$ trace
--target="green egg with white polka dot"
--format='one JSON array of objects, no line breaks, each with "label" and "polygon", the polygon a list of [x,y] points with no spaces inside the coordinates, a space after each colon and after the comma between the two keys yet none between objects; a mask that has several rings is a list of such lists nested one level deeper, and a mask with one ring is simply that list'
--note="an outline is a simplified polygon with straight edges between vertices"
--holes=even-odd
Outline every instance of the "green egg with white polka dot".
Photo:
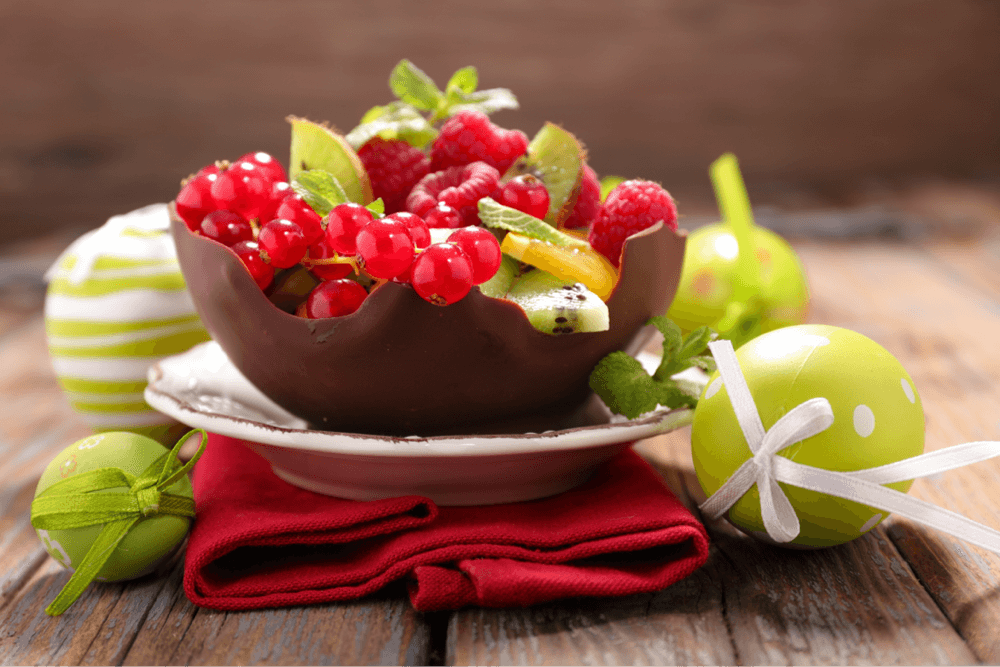
[{"label": "green egg with white polka dot", "polygon": [[156,204],[110,219],[101,227],[80,237],[64,252],[47,274],[49,284],[45,306],[45,323],[51,360],[60,384],[75,411],[98,432],[126,430],[145,434],[169,445],[188,429],[146,405],[143,397],[149,365],[166,356],[180,353],[210,338],[196,312],[180,270],[170,230],[166,204]]},{"label": "green egg with white polka dot", "polygon": [[[799,325],[772,331],[747,342],[735,352],[765,430],[798,405],[816,397],[828,399],[835,419],[829,428],[777,453],[798,463],[835,471],[852,471],[884,465],[924,453],[924,418],[920,397],[909,374],[892,354],[863,334],[830,325]],[[751,455],[720,376],[716,371],[709,379],[695,412],[691,437],[695,471],[702,489],[710,497]],[[799,537],[784,546],[811,548],[841,544],[861,536],[886,518],[886,512],[854,502],[780,483],[796,512],[801,526]],[[762,520],[758,488],[754,486],[728,510],[727,518],[743,531],[770,542]],[[885,486],[906,493],[911,480]]]},{"label": "green egg with white polka dot", "polygon": [[[98,468],[117,468],[138,477],[152,464],[169,451],[160,443],[148,437],[129,432],[109,432],[90,436],[67,447],[49,463],[40,479],[35,492],[36,497],[57,482]],[[172,555],[188,534],[193,519],[181,516],[163,514],[145,518],[135,525],[122,540],[96,576],[99,581],[117,581],[133,579],[149,573]],[[102,530],[103,524],[66,529],[35,530],[51,557],[67,568],[75,571]],[[193,494],[189,479],[184,476],[165,490],[171,493],[191,498]],[[125,493],[129,490],[123,486],[94,492],[101,493]]]}]

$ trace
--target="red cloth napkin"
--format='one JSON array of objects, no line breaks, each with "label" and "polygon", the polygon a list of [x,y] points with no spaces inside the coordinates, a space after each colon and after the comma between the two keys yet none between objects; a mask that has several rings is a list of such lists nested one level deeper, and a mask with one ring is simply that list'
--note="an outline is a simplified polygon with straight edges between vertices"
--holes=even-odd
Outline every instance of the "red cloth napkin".
[{"label": "red cloth napkin", "polygon": [[706,561],[709,542],[704,527],[682,506],[649,465],[630,449],[607,463],[584,485],[556,496],[534,501],[479,507],[437,507],[429,499],[412,496],[365,502],[328,497],[297,488],[276,477],[265,460],[235,439],[212,435],[193,476],[197,516],[186,551],[184,586],[188,598],[196,605],[223,610],[244,610],[346,600],[364,596],[407,576],[412,605],[419,611],[454,609],[469,605],[489,607],[525,606],[566,597],[622,595],[659,590],[689,575]]}]

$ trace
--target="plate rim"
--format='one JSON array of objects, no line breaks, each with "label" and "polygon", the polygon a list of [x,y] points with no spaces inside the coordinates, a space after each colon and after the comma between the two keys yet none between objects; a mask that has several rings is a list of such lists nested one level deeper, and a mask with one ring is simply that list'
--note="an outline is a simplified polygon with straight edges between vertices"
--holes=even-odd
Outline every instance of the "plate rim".
[{"label": "plate rim", "polygon": [[[689,425],[693,420],[694,409],[689,408],[670,409],[661,408],[635,419],[534,433],[421,436],[406,437],[314,430],[275,425],[238,416],[198,409],[178,396],[161,388],[162,380],[166,375],[160,363],[187,355],[191,350],[156,361],[150,365],[144,398],[154,409],[193,428],[202,428],[212,433],[260,444],[327,454],[356,455],[383,457],[478,457],[587,448],[645,439]],[[197,346],[213,344],[210,340]]]}]

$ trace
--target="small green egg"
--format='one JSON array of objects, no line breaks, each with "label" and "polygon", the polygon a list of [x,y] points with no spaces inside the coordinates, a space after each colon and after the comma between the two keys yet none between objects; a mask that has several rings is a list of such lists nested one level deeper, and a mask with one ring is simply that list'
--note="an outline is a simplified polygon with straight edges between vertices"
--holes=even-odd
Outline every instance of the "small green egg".
[{"label": "small green egg", "polygon": [[[109,432],[92,435],[71,445],[58,454],[45,469],[36,488],[35,497],[57,482],[81,473],[101,468],[117,468],[137,476],[141,475],[148,467],[169,450],[152,438],[129,432]],[[97,580],[114,581],[132,579],[145,575],[170,556],[185,538],[191,525],[191,518],[172,515],[156,515],[141,520],[129,531],[97,575]],[[52,557],[69,570],[78,567],[103,528],[99,525],[76,528],[53,530],[36,530],[45,548]],[[186,475],[165,490],[173,494],[193,498],[192,486]],[[107,493],[126,493],[129,489],[121,487],[94,492]]]},{"label": "small green egg", "polygon": [[[837,471],[852,471],[879,466],[922,454],[924,446],[924,418],[921,402],[912,379],[897,359],[874,341],[851,330],[825,325],[799,325],[772,331],[747,342],[735,352],[765,430],[798,405],[815,397],[827,398],[835,415],[831,427],[778,453],[801,464]],[[740,428],[721,377],[716,371],[709,379],[695,412],[691,436],[694,467],[700,484],[707,495],[714,493],[752,455]],[[792,544],[804,547],[830,546],[853,540],[885,519],[888,513],[854,502],[780,483],[800,520],[801,532]],[[755,484],[728,512],[729,521],[746,532],[768,540],[761,516],[759,493]],[[886,485],[906,493],[911,481]]]},{"label": "small green egg", "polygon": [[[696,229],[688,236],[680,284],[667,316],[685,331],[691,331],[701,326],[713,326],[723,316],[733,295],[733,284],[737,277],[739,249],[736,238],[725,223],[716,223]],[[778,235],[763,227],[754,226],[750,235],[756,259],[760,264],[761,283],[759,293],[765,308],[761,325],[764,332],[804,322],[808,311],[809,291],[802,265],[791,246]]]}]

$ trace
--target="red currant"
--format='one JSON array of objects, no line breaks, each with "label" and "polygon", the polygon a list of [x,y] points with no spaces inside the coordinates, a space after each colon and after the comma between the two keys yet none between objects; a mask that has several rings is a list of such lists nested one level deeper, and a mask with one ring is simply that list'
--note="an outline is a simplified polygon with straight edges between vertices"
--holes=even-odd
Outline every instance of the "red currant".
[{"label": "red currant", "polygon": [[508,182],[503,188],[500,195],[500,203],[523,212],[540,219],[544,219],[548,211],[550,203],[550,196],[542,181],[530,174],[525,174],[517,177]]},{"label": "red currant", "polygon": [[468,257],[472,267],[474,285],[478,285],[492,278],[500,267],[502,256],[499,243],[494,235],[483,227],[466,227],[457,230],[449,235],[447,243],[453,243],[463,250]]},{"label": "red currant", "polygon": [[184,182],[175,200],[176,211],[191,231],[199,231],[201,222],[205,215],[219,208],[211,193],[212,184],[218,176],[219,170],[215,165],[209,165]]},{"label": "red currant", "polygon": [[466,254],[456,245],[449,243],[438,243],[430,246],[417,257],[412,268],[411,283],[416,292],[425,300],[433,304],[442,306],[452,304],[463,298],[470,290],[473,284],[473,274],[471,262]]},{"label": "red currant", "polygon": [[373,214],[361,205],[354,203],[345,203],[334,207],[326,218],[326,238],[331,248],[341,255],[350,256],[357,254],[356,245],[356,238],[361,229],[374,220]]},{"label": "red currant", "polygon": [[253,240],[253,230],[249,222],[236,213],[226,210],[217,210],[207,214],[202,220],[200,230],[203,235],[224,245],[231,246],[241,241]]},{"label": "red currant", "polygon": [[292,267],[302,259],[309,245],[305,234],[300,226],[292,221],[281,219],[274,219],[262,226],[258,235],[257,241],[261,250],[261,257],[274,267],[283,269]]},{"label": "red currant", "polygon": [[389,215],[386,219],[396,220],[403,223],[407,230],[416,248],[421,249],[425,248],[431,244],[431,238],[428,226],[421,217],[415,214],[403,211]]},{"label": "red currant", "polygon": [[373,277],[386,279],[395,277],[407,269],[412,262],[415,254],[413,242],[404,223],[390,218],[374,220],[359,231],[356,237],[356,247],[358,256],[366,272]]},{"label": "red currant", "polygon": [[292,193],[284,199],[277,208],[274,217],[293,221],[301,227],[306,236],[308,242],[311,246],[325,236],[322,224],[322,219],[300,195]]},{"label": "red currant", "polygon": [[238,213],[248,220],[260,217],[262,210],[266,208],[271,192],[271,182],[261,167],[253,163],[242,161],[222,169],[211,186],[211,194],[218,206]]},{"label": "red currant", "polygon": [[458,228],[463,226],[463,217],[461,213],[444,203],[440,203],[430,209],[424,215],[424,219],[429,228]]},{"label": "red currant", "polygon": [[264,174],[266,174],[269,181],[273,182],[287,181],[287,176],[285,170],[277,160],[267,153],[258,151],[245,154],[238,159],[237,162],[248,162],[259,166]]},{"label": "red currant", "polygon": [[260,252],[260,248],[257,242],[253,241],[240,241],[231,248],[241,260],[258,286],[263,290],[267,288],[271,283],[274,275],[274,268],[262,259]]},{"label": "red currant", "polygon": [[332,280],[346,277],[352,270],[352,266],[347,263],[316,263],[316,260],[324,260],[332,258],[336,255],[324,237],[309,247],[302,263],[313,275],[322,280]]},{"label": "red currant", "polygon": [[262,208],[259,217],[260,220],[267,221],[281,216],[276,215],[277,209],[284,199],[294,193],[289,183],[282,181],[272,183],[269,196],[266,204]]},{"label": "red currant", "polygon": [[305,316],[313,319],[335,317],[351,314],[357,310],[368,295],[364,288],[356,282],[348,279],[337,279],[322,282],[311,291],[306,301]]}]

